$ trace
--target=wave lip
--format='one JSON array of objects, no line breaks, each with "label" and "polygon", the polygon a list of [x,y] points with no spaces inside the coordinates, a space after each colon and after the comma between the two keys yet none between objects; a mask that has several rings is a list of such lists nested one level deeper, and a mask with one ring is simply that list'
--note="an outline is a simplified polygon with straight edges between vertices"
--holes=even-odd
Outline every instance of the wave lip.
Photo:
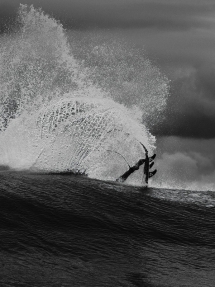
[{"label": "wave lip", "polygon": [[52,101],[49,106],[42,109],[30,117],[20,117],[12,121],[10,125],[4,133],[1,159],[4,163],[19,169],[29,169],[52,172],[66,172],[83,173],[95,178],[104,179],[116,179],[127,167],[126,161],[133,165],[140,157],[145,155],[139,142],[140,141],[152,151],[154,147],[154,138],[143,125],[137,122],[130,116],[129,112],[126,108],[110,99],[101,99],[70,96],[59,101]]}]

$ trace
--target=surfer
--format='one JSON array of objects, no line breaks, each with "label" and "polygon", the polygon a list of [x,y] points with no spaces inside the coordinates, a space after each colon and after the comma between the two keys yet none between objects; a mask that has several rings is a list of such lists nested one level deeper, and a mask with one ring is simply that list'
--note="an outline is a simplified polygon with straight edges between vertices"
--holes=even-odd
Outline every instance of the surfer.
[{"label": "surfer", "polygon": [[156,174],[157,170],[155,169],[154,171],[150,171],[150,170],[154,164],[154,160],[156,156],[156,154],[152,155],[154,156],[149,157],[148,155],[148,151],[144,145],[140,142],[140,143],[142,146],[145,152],[145,163],[144,167],[145,181],[147,185],[148,183],[148,179]]},{"label": "surfer", "polygon": [[134,171],[138,170],[140,166],[144,164],[144,169],[145,181],[147,185],[148,183],[148,179],[154,175],[156,174],[157,170],[155,169],[154,171],[150,171],[150,169],[154,164],[154,160],[156,156],[156,154],[150,157],[148,155],[148,151],[142,143],[140,143],[143,147],[145,151],[145,159],[140,159],[135,165],[131,167],[129,165],[129,169],[123,174],[118,178],[115,180],[119,182],[124,182]]},{"label": "surfer", "polygon": [[152,157],[148,157],[148,152],[146,149],[145,155],[146,155],[144,168],[145,180],[145,181],[148,185],[148,179],[154,175],[156,174],[157,170],[155,169],[154,171],[150,172],[150,170],[154,164],[154,161],[153,160],[155,159],[156,155],[155,153]]}]

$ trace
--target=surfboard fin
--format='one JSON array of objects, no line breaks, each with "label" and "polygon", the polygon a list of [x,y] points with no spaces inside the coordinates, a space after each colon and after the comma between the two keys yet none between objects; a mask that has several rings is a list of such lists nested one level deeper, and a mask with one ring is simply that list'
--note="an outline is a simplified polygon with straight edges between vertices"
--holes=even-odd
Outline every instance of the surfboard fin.
[{"label": "surfboard fin", "polygon": [[152,162],[149,166],[149,168],[152,168],[154,164],[154,162]]},{"label": "surfboard fin", "polygon": [[155,153],[153,156],[149,157],[149,162],[153,161],[155,159],[156,155]]},{"label": "surfboard fin", "polygon": [[154,171],[150,172],[149,173],[149,178],[150,178],[156,174],[157,172],[156,168]]}]

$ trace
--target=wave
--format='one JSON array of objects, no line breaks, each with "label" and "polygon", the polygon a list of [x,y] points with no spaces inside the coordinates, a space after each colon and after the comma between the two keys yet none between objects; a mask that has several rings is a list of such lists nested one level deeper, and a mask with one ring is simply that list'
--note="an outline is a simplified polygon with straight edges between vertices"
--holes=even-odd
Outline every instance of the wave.
[{"label": "wave", "polygon": [[[164,108],[168,93],[168,81],[150,61],[137,50],[127,48],[120,43],[91,42],[80,47],[80,43],[75,36],[68,41],[68,34],[59,22],[32,6],[20,5],[17,18],[20,27],[16,32],[1,37],[0,60],[1,69],[0,74],[0,164],[20,169],[31,169],[43,171],[63,172],[68,171],[86,173],[91,177],[107,179],[114,179],[126,170],[127,162],[131,165],[145,155],[139,142],[143,143],[152,154],[155,147],[155,137],[151,135],[147,127],[143,123],[152,122],[152,114],[157,119]],[[136,183],[141,181],[141,173],[137,174],[130,180]]]}]

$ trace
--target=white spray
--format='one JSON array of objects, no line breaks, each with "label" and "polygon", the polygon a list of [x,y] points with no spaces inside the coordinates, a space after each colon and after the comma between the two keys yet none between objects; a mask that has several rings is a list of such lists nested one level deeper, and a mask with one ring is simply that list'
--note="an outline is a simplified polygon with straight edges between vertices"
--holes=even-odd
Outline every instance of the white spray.
[{"label": "white spray", "polygon": [[[18,13],[20,28],[15,34],[7,35],[0,38],[0,135],[0,164],[20,169],[30,169],[44,171],[62,172],[69,171],[85,173],[92,177],[107,179],[115,179],[127,169],[125,158],[130,165],[134,164],[145,154],[139,142],[144,144],[152,154],[155,147],[155,139],[141,122],[147,115],[161,110],[168,94],[168,82],[160,73],[158,69],[153,67],[148,60],[145,60],[143,79],[135,77],[135,67],[137,61],[133,61],[131,67],[134,72],[129,74],[130,80],[125,72],[127,59],[122,57],[116,61],[119,51],[114,47],[108,49],[102,57],[100,51],[104,51],[104,43],[96,46],[97,51],[95,54],[95,47],[90,51],[80,51],[79,56],[75,48],[79,45],[73,44],[74,52],[60,23],[46,15],[40,10],[35,9],[31,6],[21,5]],[[133,183],[141,183],[141,172],[131,179]],[[115,82],[112,81],[113,73],[116,69],[118,75]],[[155,93],[146,93],[150,86]],[[144,74],[147,82],[143,90]],[[134,87],[134,96],[128,93]],[[136,66],[139,74],[141,71],[140,66]],[[89,65],[90,53],[93,59]],[[151,74],[151,84],[148,78]],[[115,64],[111,63],[114,57]],[[161,93],[157,94],[160,88]]]}]

